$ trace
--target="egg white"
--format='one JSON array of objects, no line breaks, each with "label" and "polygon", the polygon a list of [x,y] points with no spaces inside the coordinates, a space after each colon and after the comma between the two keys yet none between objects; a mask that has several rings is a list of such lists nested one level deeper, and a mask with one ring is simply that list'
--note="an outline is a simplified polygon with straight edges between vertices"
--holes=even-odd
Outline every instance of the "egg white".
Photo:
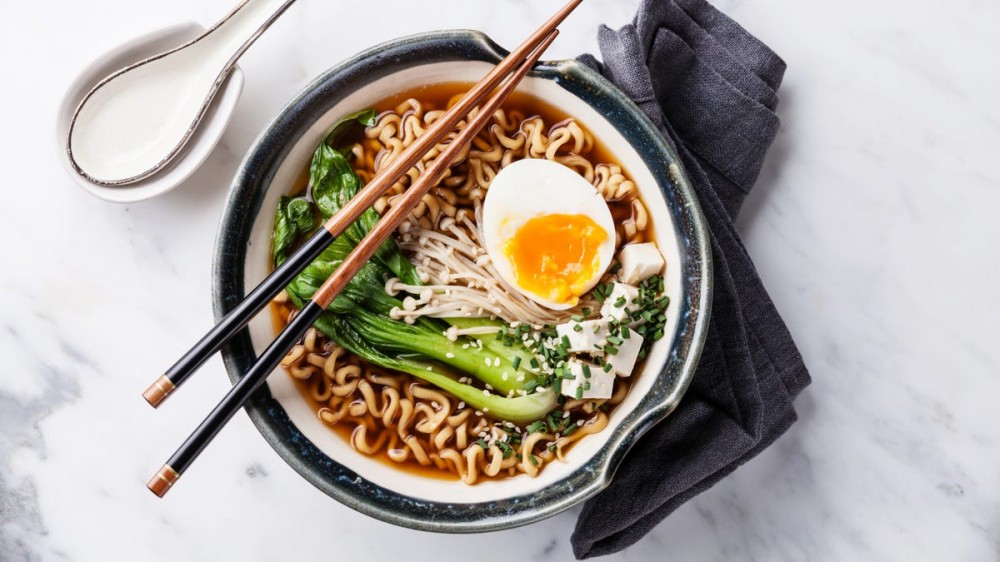
[{"label": "egg white", "polygon": [[585,214],[606,232],[607,237],[598,248],[598,267],[592,277],[586,281],[584,292],[589,291],[600,279],[613,260],[615,237],[614,224],[609,207],[593,185],[567,166],[546,159],[526,159],[511,164],[501,170],[491,183],[483,204],[481,231],[485,248],[491,260],[506,283],[536,302],[551,309],[560,310],[571,308],[575,304],[555,302],[528,290],[518,284],[514,266],[503,251],[504,242],[511,238],[525,222],[540,215],[559,214]]}]

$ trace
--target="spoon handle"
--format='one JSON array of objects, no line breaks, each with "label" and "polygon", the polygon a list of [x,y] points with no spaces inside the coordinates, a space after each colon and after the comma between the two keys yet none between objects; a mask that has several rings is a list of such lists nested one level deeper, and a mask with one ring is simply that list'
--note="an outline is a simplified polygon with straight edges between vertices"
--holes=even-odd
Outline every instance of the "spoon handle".
[{"label": "spoon handle", "polygon": [[221,73],[226,73],[242,54],[295,0],[243,0],[239,5],[207,31],[197,42],[207,43],[200,47],[209,50],[226,62]]}]

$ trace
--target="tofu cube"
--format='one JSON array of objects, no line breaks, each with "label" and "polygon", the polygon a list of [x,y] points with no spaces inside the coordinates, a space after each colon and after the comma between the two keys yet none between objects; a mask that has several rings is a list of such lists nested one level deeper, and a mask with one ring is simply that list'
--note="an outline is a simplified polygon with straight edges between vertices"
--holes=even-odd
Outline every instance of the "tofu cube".
[{"label": "tofu cube", "polygon": [[[571,359],[566,365],[570,373],[574,375],[574,379],[563,379],[561,383],[561,391],[563,395],[572,398],[606,399],[612,397],[615,378],[615,373],[604,372],[602,368],[593,364],[575,359]],[[589,373],[589,377],[585,376]]]},{"label": "tofu cube", "polygon": [[643,243],[639,244],[626,244],[618,254],[618,260],[621,266],[618,277],[622,282],[634,285],[660,272],[665,264],[664,259],[654,243]]},{"label": "tofu cube", "polygon": [[611,365],[613,373],[623,377],[629,377],[633,370],[642,347],[643,339],[638,333],[631,332],[630,337],[624,339],[623,343],[617,347],[617,353],[613,355],[605,353],[604,360]]},{"label": "tofu cube", "polygon": [[[617,322],[621,322],[626,319],[628,313],[635,309],[635,302],[638,298],[640,290],[636,287],[622,283],[613,283],[612,293],[605,300],[601,309],[601,316],[605,319],[611,319]],[[624,301],[623,306],[616,306],[623,297]]]},{"label": "tofu cube", "polygon": [[[608,322],[604,320],[586,320],[581,322],[571,322],[557,325],[556,330],[560,341],[564,335],[569,342],[569,351],[573,353],[584,353],[593,354],[601,351],[608,335]],[[575,329],[577,325],[581,326],[579,331]]]}]

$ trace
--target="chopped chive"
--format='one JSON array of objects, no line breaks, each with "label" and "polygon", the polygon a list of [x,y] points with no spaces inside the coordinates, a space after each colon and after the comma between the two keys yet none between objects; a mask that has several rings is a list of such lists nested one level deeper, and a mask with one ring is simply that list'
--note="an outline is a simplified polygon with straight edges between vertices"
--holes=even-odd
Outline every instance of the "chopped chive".
[{"label": "chopped chive", "polygon": [[582,364],[582,370],[585,378],[591,378],[592,374],[590,368],[590,366],[586,364]]},{"label": "chopped chive", "polygon": [[610,355],[617,355],[618,351],[617,347],[611,344],[608,344],[604,346],[604,351]]},{"label": "chopped chive", "polygon": [[630,332],[628,327],[623,325],[620,329],[620,333],[621,337],[625,338],[629,338],[630,336]]},{"label": "chopped chive", "polygon": [[488,450],[489,447],[484,439],[480,439],[476,441],[476,444],[483,448],[484,450]]},{"label": "chopped chive", "polygon": [[574,324],[573,326],[573,330],[576,332],[580,332],[583,330],[583,326],[580,324]]},{"label": "chopped chive", "polygon": [[584,321],[584,316],[580,315],[571,315],[571,320],[575,322],[580,322]]},{"label": "chopped chive", "polygon": [[544,429],[545,424],[542,420],[537,420],[530,424],[526,429],[526,433],[533,433],[541,431]]},{"label": "chopped chive", "polygon": [[578,399],[582,399],[583,391],[583,387],[579,385],[576,389],[575,394],[575,398]]},{"label": "chopped chive", "polygon": [[588,381],[586,381],[583,386],[583,389],[586,391],[591,389],[591,383]]},{"label": "chopped chive", "polygon": [[529,381],[525,384],[524,389],[526,392],[530,392],[534,390],[539,384],[539,380],[536,378]]},{"label": "chopped chive", "polygon": [[591,312],[592,312],[590,307],[583,307],[581,311],[582,315],[585,317],[590,316]]},{"label": "chopped chive", "polygon": [[579,425],[577,422],[575,422],[565,429],[562,433],[563,436],[568,436],[570,435],[578,429]]},{"label": "chopped chive", "polygon": [[536,467],[540,465],[540,463],[536,457],[532,454],[529,454],[528,457],[531,463]]},{"label": "chopped chive", "polygon": [[520,356],[515,356],[513,360],[513,367],[516,372],[518,370],[522,360]]},{"label": "chopped chive", "polygon": [[620,308],[624,307],[627,301],[625,297],[623,296],[617,299],[614,304],[614,307],[619,308]]},{"label": "chopped chive", "polygon": [[614,346],[620,346],[623,342],[624,341],[621,337],[615,336],[609,336],[607,339],[608,343],[612,344]]},{"label": "chopped chive", "polygon": [[514,453],[514,449],[504,442],[499,440],[495,442],[500,449],[503,453],[503,458],[506,459],[511,457]]},{"label": "chopped chive", "polygon": [[537,369],[540,367],[539,363],[536,358],[532,357],[530,360],[530,365],[531,365],[533,369]]},{"label": "chopped chive", "polygon": [[609,363],[604,363],[604,365],[602,367],[603,371],[606,372],[610,372],[612,369],[612,365]]}]

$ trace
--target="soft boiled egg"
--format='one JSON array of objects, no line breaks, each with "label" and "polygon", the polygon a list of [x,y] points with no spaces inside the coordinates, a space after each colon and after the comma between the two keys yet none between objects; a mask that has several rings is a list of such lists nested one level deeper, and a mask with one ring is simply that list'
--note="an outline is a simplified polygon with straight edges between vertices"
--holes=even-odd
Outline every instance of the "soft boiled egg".
[{"label": "soft boiled egg", "polygon": [[526,159],[511,164],[501,170],[490,184],[483,204],[481,229],[485,248],[491,260],[504,280],[524,295],[549,308],[560,310],[574,307],[581,297],[597,283],[612,261],[615,238],[614,224],[609,207],[594,187],[572,169],[553,161],[541,159]]}]

